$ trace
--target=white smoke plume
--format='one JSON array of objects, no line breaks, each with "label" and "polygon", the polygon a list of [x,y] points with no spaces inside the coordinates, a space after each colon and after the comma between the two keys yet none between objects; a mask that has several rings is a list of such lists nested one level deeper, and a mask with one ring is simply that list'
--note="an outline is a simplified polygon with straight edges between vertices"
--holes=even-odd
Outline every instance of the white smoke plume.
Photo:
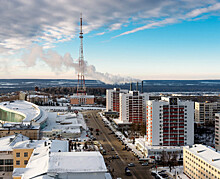
[{"label": "white smoke plume", "polygon": [[[42,47],[37,45],[33,46],[28,52],[25,53],[21,59],[26,66],[28,67],[32,67],[36,65],[37,60],[41,60],[45,62],[54,72],[59,74],[63,69],[63,67],[68,69],[70,68],[74,68],[76,73],[82,72],[80,68],[76,59],[75,63],[73,59],[70,54],[71,53],[67,53],[63,56],[59,55],[56,51],[50,50],[44,51]],[[113,75],[108,73],[104,73],[96,71],[96,69],[94,65],[89,65],[85,60],[83,64],[84,73],[86,77],[87,78],[91,78],[95,80],[99,80],[107,84],[111,84],[126,83],[133,81],[140,81],[140,80],[129,77],[122,77],[119,75]]]}]

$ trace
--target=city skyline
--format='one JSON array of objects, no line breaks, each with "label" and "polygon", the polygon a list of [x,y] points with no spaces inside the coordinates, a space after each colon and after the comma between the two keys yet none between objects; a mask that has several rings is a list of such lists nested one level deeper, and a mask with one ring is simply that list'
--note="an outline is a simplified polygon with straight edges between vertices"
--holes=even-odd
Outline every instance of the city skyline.
[{"label": "city skyline", "polygon": [[219,20],[220,2],[215,0],[208,1],[210,2],[196,0],[192,2],[187,0],[176,1],[172,0],[162,1],[142,1],[142,0],[122,2],[114,1],[109,2],[101,1],[95,1],[92,3],[88,1],[78,4],[74,1],[56,1],[53,5],[46,1],[38,1],[28,2],[24,1],[2,2],[0,7],[1,11],[0,46],[0,79],[15,78],[32,78],[73,79],[78,78],[75,72],[76,66],[76,60],[79,56],[79,50],[80,42],[78,37],[79,31],[79,22],[80,12],[83,12],[84,50],[84,55],[87,62],[86,71],[86,78],[100,80],[107,83],[122,82],[127,82],[139,79],[143,80],[168,79],[178,80],[215,79],[219,79],[220,74],[218,69],[220,52],[218,51],[220,37],[219,33],[220,27]]}]

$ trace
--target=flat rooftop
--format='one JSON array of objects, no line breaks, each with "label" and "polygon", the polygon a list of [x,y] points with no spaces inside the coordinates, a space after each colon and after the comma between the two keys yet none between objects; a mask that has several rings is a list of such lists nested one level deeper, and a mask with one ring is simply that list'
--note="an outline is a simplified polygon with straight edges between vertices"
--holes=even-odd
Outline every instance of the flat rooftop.
[{"label": "flat rooftop", "polygon": [[195,155],[196,156],[200,158],[204,161],[208,163],[213,166],[219,170],[220,170],[220,153],[218,152],[216,152],[216,150],[201,144],[194,144],[196,145],[188,146],[187,146],[183,148],[189,151]]},{"label": "flat rooftop", "polygon": [[32,103],[25,101],[21,100],[17,100],[12,102],[9,101],[0,103],[0,108],[6,111],[7,111],[19,114],[23,116],[24,116],[23,122],[29,122],[34,119],[35,119],[40,115],[41,111],[38,106]]},{"label": "flat rooftop", "polygon": [[0,151],[11,151],[13,150],[13,146],[18,142],[22,141],[26,141],[30,139],[29,138],[20,134],[16,135],[13,135],[0,138]]}]

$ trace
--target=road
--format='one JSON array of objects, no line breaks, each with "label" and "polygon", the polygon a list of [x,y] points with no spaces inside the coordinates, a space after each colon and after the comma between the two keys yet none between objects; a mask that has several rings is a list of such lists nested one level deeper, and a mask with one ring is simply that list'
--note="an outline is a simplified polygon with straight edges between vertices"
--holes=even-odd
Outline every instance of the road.
[{"label": "road", "polygon": [[[97,139],[103,146],[103,147],[106,151],[106,155],[103,155],[106,163],[106,165],[110,170],[112,174],[113,178],[119,178],[128,179],[126,178],[132,179],[130,178],[137,179],[153,179],[153,178],[150,173],[150,166],[143,166],[139,163],[138,158],[135,157],[132,152],[127,151],[121,149],[124,147],[120,141],[116,138],[114,134],[111,134],[111,131],[106,127],[105,127],[101,117],[98,116],[97,111],[87,111],[83,114],[87,114],[88,118],[87,122],[87,126],[95,129],[99,129],[99,134],[98,136],[94,130],[93,134]],[[135,164],[135,167],[129,167],[130,171],[131,169],[132,176],[126,176],[124,171],[125,167],[127,167],[128,163],[132,163],[131,162]],[[117,159],[109,160],[109,158],[116,154],[120,157]],[[114,151],[111,151],[113,147]]]}]

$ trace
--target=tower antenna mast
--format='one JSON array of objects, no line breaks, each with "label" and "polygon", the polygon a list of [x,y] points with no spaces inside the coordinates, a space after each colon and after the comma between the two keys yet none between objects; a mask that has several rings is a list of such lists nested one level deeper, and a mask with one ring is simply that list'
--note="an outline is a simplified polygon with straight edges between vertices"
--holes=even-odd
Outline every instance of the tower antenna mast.
[{"label": "tower antenna mast", "polygon": [[78,78],[77,91],[77,95],[86,95],[85,79],[84,74],[84,70],[85,66],[83,52],[83,39],[82,24],[82,14],[81,12],[80,23],[80,30],[79,37],[81,42],[80,46],[79,59],[79,65]]}]

